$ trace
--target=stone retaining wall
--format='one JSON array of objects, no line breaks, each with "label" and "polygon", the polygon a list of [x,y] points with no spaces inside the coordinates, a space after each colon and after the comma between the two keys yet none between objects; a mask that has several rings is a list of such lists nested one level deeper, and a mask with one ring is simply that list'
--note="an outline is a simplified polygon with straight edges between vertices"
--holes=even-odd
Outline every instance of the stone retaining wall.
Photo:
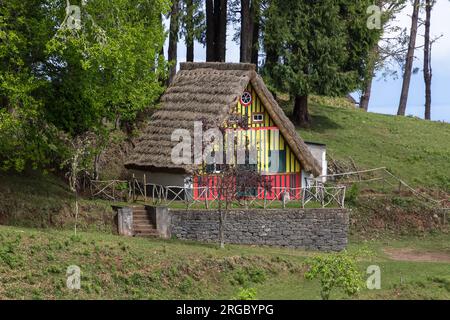
[{"label": "stone retaining wall", "polygon": [[[227,243],[255,245],[264,245],[299,248],[311,250],[332,251],[339,251],[346,248],[349,219],[348,209],[277,209],[275,210],[242,210],[232,211],[227,214],[224,235]],[[218,242],[219,232],[219,211],[177,210],[168,210],[171,219],[167,219],[169,236],[184,240],[191,240],[207,242]]]}]

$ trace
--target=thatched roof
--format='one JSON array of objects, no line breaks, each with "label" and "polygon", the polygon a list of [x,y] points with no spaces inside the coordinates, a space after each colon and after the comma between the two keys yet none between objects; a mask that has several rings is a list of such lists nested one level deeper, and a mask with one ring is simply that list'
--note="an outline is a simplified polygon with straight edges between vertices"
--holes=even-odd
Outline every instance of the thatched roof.
[{"label": "thatched roof", "polygon": [[262,79],[256,72],[254,64],[216,63],[182,63],[179,71],[162,98],[162,108],[154,113],[148,127],[137,140],[135,149],[125,165],[127,168],[154,171],[168,171],[191,172],[194,167],[174,165],[171,159],[172,148],[177,142],[171,142],[172,132],[177,129],[186,129],[193,133],[193,122],[203,120],[211,126],[220,126],[225,121],[249,83],[253,86],[270,115],[305,170],[317,176],[321,174],[321,165],[316,161],[303,141],[299,136],[294,127],[265,85]]}]

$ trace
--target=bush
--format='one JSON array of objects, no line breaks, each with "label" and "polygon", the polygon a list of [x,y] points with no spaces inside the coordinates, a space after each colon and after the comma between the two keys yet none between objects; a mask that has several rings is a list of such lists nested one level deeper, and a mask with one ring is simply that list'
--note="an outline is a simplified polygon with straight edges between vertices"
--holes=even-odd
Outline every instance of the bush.
[{"label": "bush", "polygon": [[360,192],[359,187],[357,184],[352,184],[352,185],[346,192],[345,200],[347,204],[356,205],[359,193]]},{"label": "bush", "polygon": [[240,268],[236,270],[233,274],[232,284],[237,284],[242,286],[246,286],[253,283],[256,284],[263,283],[266,279],[266,273],[263,269],[255,267],[248,267],[244,268]]},{"label": "bush", "polygon": [[0,236],[0,263],[6,264],[10,269],[14,269],[23,265],[23,257],[20,250],[19,246],[21,242],[21,236],[17,235],[15,238],[7,236],[8,237]]},{"label": "bush", "polygon": [[242,288],[237,295],[236,297],[235,295],[235,300],[255,300],[257,292],[255,288]]},{"label": "bush", "polygon": [[357,269],[355,258],[345,253],[333,254],[316,256],[307,260],[305,263],[308,269],[304,276],[309,280],[317,279],[320,281],[321,291],[321,296],[323,300],[328,300],[333,289],[339,288],[345,292],[349,296],[356,294],[360,289],[363,282],[361,274]]}]

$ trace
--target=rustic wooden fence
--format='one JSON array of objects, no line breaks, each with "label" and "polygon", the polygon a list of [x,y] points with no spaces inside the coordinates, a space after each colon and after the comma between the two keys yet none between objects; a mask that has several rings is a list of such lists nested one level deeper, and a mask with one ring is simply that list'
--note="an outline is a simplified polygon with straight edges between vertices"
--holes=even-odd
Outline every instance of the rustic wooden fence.
[{"label": "rustic wooden fence", "polygon": [[114,201],[121,201],[128,202],[130,198],[130,191],[131,189],[128,181],[118,180],[109,180],[105,181],[95,180],[90,180],[90,194],[92,198],[97,198]]}]

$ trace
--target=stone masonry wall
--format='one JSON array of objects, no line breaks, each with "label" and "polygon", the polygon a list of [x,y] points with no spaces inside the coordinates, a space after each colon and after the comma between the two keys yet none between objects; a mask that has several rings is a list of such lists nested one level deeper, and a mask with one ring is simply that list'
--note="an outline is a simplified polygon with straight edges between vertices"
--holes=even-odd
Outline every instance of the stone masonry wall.
[{"label": "stone masonry wall", "polygon": [[[255,245],[264,245],[299,248],[311,250],[332,251],[340,251],[346,248],[349,218],[348,211],[344,209],[278,209],[274,210],[243,210],[231,211],[227,214],[224,235],[227,243]],[[170,210],[170,232],[172,237],[184,240],[191,240],[207,242],[218,242],[219,232],[219,213],[215,211]]]}]

